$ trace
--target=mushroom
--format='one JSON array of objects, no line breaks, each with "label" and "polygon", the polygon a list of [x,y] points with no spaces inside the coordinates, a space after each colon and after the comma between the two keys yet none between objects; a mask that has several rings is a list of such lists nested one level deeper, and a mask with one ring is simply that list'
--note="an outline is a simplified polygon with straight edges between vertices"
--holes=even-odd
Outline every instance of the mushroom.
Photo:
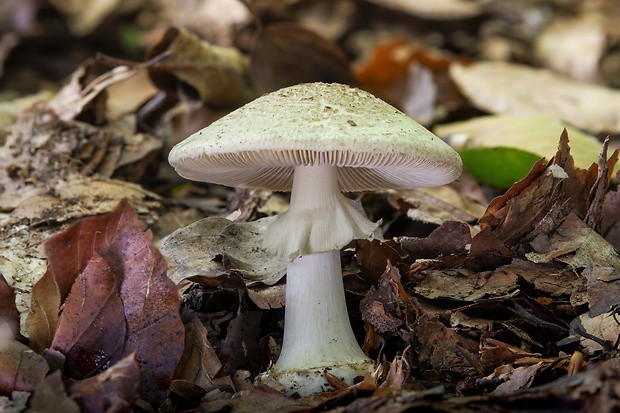
[{"label": "mushroom", "polygon": [[408,189],[443,185],[453,181],[462,173],[460,156],[447,144],[400,111],[365,91],[341,84],[310,83],[297,85],[266,94],[218,120],[175,146],[170,153],[169,162],[181,176],[193,180],[247,188],[259,188],[277,191],[291,191],[290,208],[276,218],[267,230],[264,239],[265,248],[284,259],[288,259],[284,335],[281,353],[276,363],[261,379],[272,378],[283,385],[289,395],[297,391],[301,396],[329,388],[324,374],[326,370],[348,383],[374,369],[374,363],[362,352],[351,327],[346,309],[339,250],[353,239],[371,238],[380,223],[372,223],[342,192],[384,189]]}]

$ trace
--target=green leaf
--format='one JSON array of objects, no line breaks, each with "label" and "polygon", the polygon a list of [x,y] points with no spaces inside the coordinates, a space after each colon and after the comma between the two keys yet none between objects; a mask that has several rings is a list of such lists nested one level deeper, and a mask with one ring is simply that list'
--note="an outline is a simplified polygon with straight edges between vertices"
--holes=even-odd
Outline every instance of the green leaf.
[{"label": "green leaf", "polygon": [[483,147],[479,148],[463,149],[459,151],[461,157],[465,166],[478,181],[489,183],[504,188],[510,187],[513,183],[525,177],[535,162],[541,158],[540,156],[529,152],[514,148],[506,147]]}]

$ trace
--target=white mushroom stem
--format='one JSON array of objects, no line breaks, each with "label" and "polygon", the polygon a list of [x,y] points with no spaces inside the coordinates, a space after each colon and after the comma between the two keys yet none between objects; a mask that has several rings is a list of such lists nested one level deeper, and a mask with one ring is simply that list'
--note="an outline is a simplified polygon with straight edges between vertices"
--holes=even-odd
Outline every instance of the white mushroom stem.
[{"label": "white mushroom stem", "polygon": [[358,344],[351,327],[346,306],[340,260],[340,252],[336,250],[329,252],[299,257],[287,265],[287,278],[284,337],[280,356],[273,369],[273,377],[286,388],[289,394],[298,392],[301,396],[329,389],[322,370],[326,369],[347,383],[352,384],[355,377],[364,375],[374,369],[374,363],[366,357]]},{"label": "white mushroom stem", "polygon": [[338,167],[330,165],[295,166],[290,205],[287,211],[279,215],[266,231],[264,245],[266,249],[282,258],[293,259],[299,255],[308,255],[326,252],[342,248],[352,240],[371,237],[379,223],[370,222],[364,214],[356,209],[348,198],[343,195],[338,184]]},{"label": "white mushroom stem", "polygon": [[285,387],[289,394],[298,392],[301,396],[330,389],[324,375],[325,368],[347,383],[352,385],[354,377],[363,376],[374,369],[374,363],[366,357],[356,340],[349,321],[343,285],[339,249],[353,239],[369,237],[379,224],[369,221],[364,214],[353,206],[350,200],[343,196],[339,188],[337,167],[328,165],[299,166],[295,169],[289,210],[278,217],[268,228],[265,243],[268,248],[283,257],[297,257],[287,266],[287,280],[284,336],[281,354],[271,373],[273,378]]}]

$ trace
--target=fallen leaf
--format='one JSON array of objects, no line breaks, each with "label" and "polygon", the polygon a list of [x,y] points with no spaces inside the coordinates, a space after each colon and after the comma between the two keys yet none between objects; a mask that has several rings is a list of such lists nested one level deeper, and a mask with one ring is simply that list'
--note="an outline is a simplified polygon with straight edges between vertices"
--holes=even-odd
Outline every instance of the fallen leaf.
[{"label": "fallen leaf", "polygon": [[43,357],[33,351],[25,345],[11,339],[0,337],[0,393],[8,395],[15,391],[25,391],[30,392],[34,391],[43,380],[49,369],[48,365]]},{"label": "fallen leaf", "polygon": [[198,275],[208,277],[212,277],[223,272],[238,271],[247,280],[260,282],[267,285],[274,285],[286,274],[286,262],[279,259],[266,251],[262,246],[262,237],[267,225],[272,221],[274,217],[266,218],[251,222],[235,222],[219,217],[209,217],[174,232],[163,240],[160,249],[162,253],[171,261],[170,278],[177,283],[186,278]]},{"label": "fallen leaf", "polygon": [[43,351],[51,346],[58,323],[59,310],[61,301],[53,275],[48,268],[46,272],[34,286],[32,290],[30,311],[26,319],[26,328],[30,341],[30,347],[38,353],[43,353]]},{"label": "fallen leaf", "polygon": [[575,318],[571,323],[571,331],[579,335],[581,344],[588,354],[592,355],[602,350],[609,351],[615,346],[620,336],[620,325],[616,313],[614,311],[592,316],[587,313]]},{"label": "fallen leaf", "polygon": [[183,28],[169,27],[158,42],[147,51],[146,59],[150,60],[161,54],[167,55],[157,63],[149,66],[149,74],[154,84],[163,90],[175,95],[181,90],[189,97],[199,100],[208,105],[228,107],[236,107],[248,102],[258,96],[247,80],[248,59],[236,48],[213,45],[200,40],[197,36]]},{"label": "fallen leaf", "polygon": [[251,51],[250,64],[250,75],[254,83],[261,92],[265,93],[301,83],[307,83],[320,81],[328,83],[340,83],[353,85],[357,82],[350,69],[348,59],[339,46],[316,33],[295,23],[272,23],[261,29],[256,37]]},{"label": "fallen leaf", "polygon": [[300,401],[284,395],[276,390],[263,384],[259,384],[253,389],[243,393],[243,397],[239,397],[223,400],[215,400],[213,401],[206,399],[200,404],[200,410],[210,412],[221,411],[229,411],[237,413],[266,413],[273,412],[286,413],[311,408],[319,403],[315,401]]},{"label": "fallen leaf", "polygon": [[132,353],[117,362],[106,370],[93,377],[76,382],[69,387],[68,391],[72,399],[76,401],[84,411],[95,413],[121,413],[130,412],[134,403],[138,396],[137,392],[140,381],[140,368],[136,360],[134,352]]},{"label": "fallen leaf", "polygon": [[532,385],[535,375],[543,366],[543,362],[539,362],[539,363],[529,366],[518,367],[510,372],[505,379],[505,381],[498,386],[496,388],[492,393],[496,395],[511,394],[523,389],[528,388]]},{"label": "fallen leaf", "polygon": [[485,298],[502,296],[509,294],[518,288],[518,277],[512,273],[499,268],[494,271],[473,272],[465,269],[443,270],[444,271],[436,270],[422,271],[416,275],[416,280],[412,288],[415,293],[429,299],[449,299],[465,301],[473,301]]},{"label": "fallen leaf", "polygon": [[592,133],[599,133],[603,132],[614,133],[620,132],[620,92],[601,86],[582,83],[547,70],[509,63],[499,62],[481,62],[467,66],[456,64],[452,65],[450,71],[452,77],[462,91],[474,105],[488,112],[524,116],[543,116],[553,119],[557,119]]},{"label": "fallen leaf", "polygon": [[262,313],[257,311],[247,311],[240,314],[232,320],[228,326],[226,337],[222,343],[221,350],[228,358],[223,368],[223,374],[229,374],[234,370],[250,365],[256,368],[262,363],[257,338],[260,332],[260,321],[262,317]]},{"label": "fallen leaf", "polygon": [[388,8],[422,18],[432,20],[454,20],[471,18],[479,15],[482,11],[483,1],[451,0],[438,0],[431,2],[412,2],[405,0],[370,0],[379,6]]},{"label": "fallen leaf", "polygon": [[0,274],[0,323],[4,322],[7,323],[15,338],[19,337],[19,325],[20,327],[19,314],[15,302],[15,295],[14,293],[1,273]]},{"label": "fallen leaf", "polygon": [[[113,212],[106,215],[84,219],[63,232],[46,241],[45,246],[49,267],[56,289],[48,288],[46,292],[58,295],[62,311],[58,324],[59,328],[65,323],[88,333],[80,343],[89,347],[72,346],[75,341],[69,332],[58,338],[69,360],[75,357],[76,364],[80,357],[104,363],[99,356],[110,364],[135,351],[140,368],[141,377],[139,391],[141,398],[158,405],[165,396],[176,365],[182,353],[184,329],[179,317],[179,299],[174,283],[167,278],[165,262],[157,250],[151,245],[152,235],[144,223],[140,222],[127,200],[123,200]],[[94,295],[104,302],[88,303],[94,311],[98,306],[103,310],[100,320],[89,314],[78,314],[78,326],[72,323],[72,307]],[[118,320],[106,321],[104,325],[97,324],[115,313],[127,327],[123,335],[118,329]],[[111,341],[96,342],[97,329],[111,327],[112,331],[104,332]],[[117,351],[118,340],[123,339],[122,354]],[[99,281],[103,290],[87,288],[91,285],[97,286]],[[122,302],[123,317],[119,313],[118,299]],[[97,281],[98,276],[105,277]]]},{"label": "fallen leaf", "polygon": [[65,355],[64,374],[71,378],[80,379],[102,372],[121,357],[126,333],[126,328],[123,304],[120,298],[117,284],[116,275],[105,260],[95,253],[73,284],[69,293],[63,303],[58,324],[51,347]]},{"label": "fallen leaf", "polygon": [[545,66],[555,71],[585,82],[596,83],[600,80],[599,65],[601,58],[605,51],[608,40],[603,21],[593,14],[584,13],[579,15],[567,17],[556,17],[549,23],[535,39],[534,48],[535,57]]},{"label": "fallen leaf", "polygon": [[413,258],[437,258],[443,255],[455,254],[456,255],[467,253],[466,247],[471,241],[471,236],[469,227],[464,223],[456,221],[445,221],[442,225],[434,231],[426,238],[404,237],[400,240],[401,247]]},{"label": "fallen leaf", "polygon": [[61,372],[60,370],[56,370],[45,378],[37,387],[34,391],[30,399],[30,409],[26,410],[26,413],[50,413],[54,412],[79,413],[80,409],[79,405],[67,395]]}]

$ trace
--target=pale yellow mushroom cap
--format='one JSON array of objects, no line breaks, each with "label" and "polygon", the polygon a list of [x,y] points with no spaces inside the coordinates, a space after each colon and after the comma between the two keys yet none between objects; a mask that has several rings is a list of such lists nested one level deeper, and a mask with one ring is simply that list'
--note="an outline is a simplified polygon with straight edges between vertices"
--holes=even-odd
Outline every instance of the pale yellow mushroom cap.
[{"label": "pale yellow mushroom cap", "polygon": [[381,189],[406,189],[444,185],[461,176],[462,164],[459,155],[448,145],[412,119],[392,106],[363,90],[340,84],[311,83],[297,85],[266,94],[225,116],[175,146],[170,153],[169,162],[181,176],[192,180],[215,183],[235,187],[258,188],[280,191],[291,190],[294,166],[325,164],[340,166],[337,177],[342,191],[357,191]]}]

